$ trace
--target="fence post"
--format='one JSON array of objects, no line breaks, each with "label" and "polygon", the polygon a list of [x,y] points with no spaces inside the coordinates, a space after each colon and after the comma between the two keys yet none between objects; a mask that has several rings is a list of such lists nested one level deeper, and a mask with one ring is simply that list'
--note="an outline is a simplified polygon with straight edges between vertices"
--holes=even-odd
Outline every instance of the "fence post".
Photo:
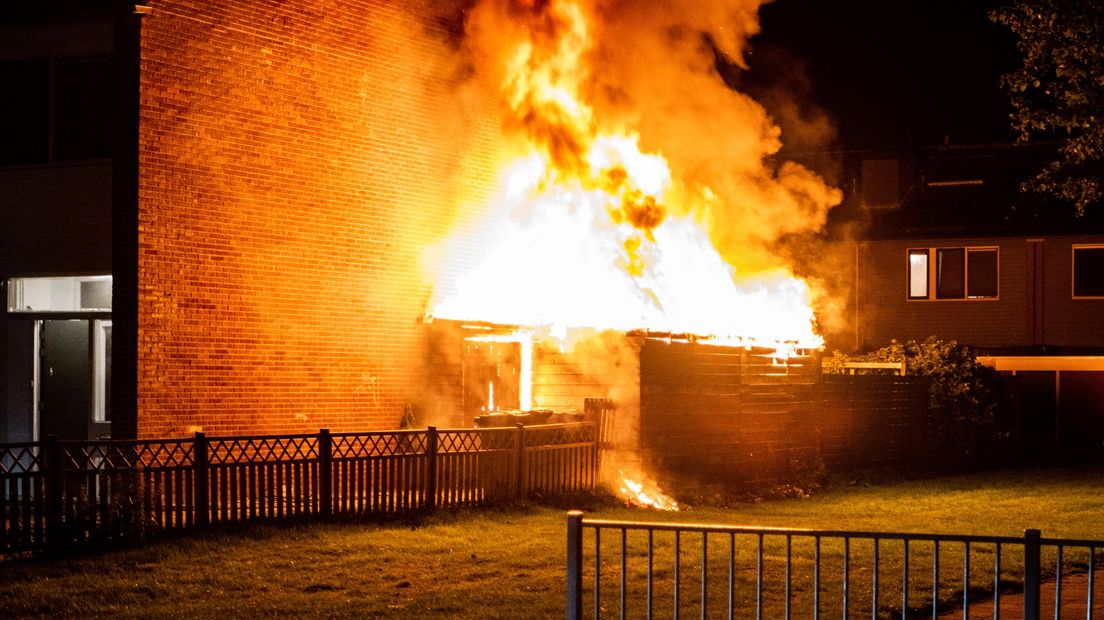
[{"label": "fence post", "polygon": [[319,481],[320,513],[323,517],[332,517],[333,491],[332,444],[332,438],[329,429],[324,428],[319,430],[318,439]]},{"label": "fence post", "polygon": [[582,584],[583,560],[582,553],[583,547],[582,524],[583,512],[576,510],[567,512],[567,568],[566,573],[567,577],[566,588],[567,595],[566,608],[566,620],[581,620],[583,605],[583,591]]},{"label": "fence post", "polygon": [[598,486],[601,474],[600,472],[602,464],[602,430],[604,425],[609,421],[605,419],[609,413],[606,408],[601,408],[598,412],[595,421],[593,422],[594,444],[594,451],[589,474],[590,481],[589,490],[594,490]]},{"label": "fence post", "polygon": [[1024,534],[1024,620],[1039,620],[1041,611],[1040,598],[1040,581],[1041,559],[1040,546],[1041,531],[1036,529],[1027,529]]},{"label": "fence post", "polygon": [[427,466],[424,503],[426,508],[431,511],[435,510],[437,506],[437,482],[438,460],[438,433],[435,426],[427,426],[427,444],[426,448]]},{"label": "fence post", "polygon": [[524,424],[517,424],[516,443],[516,489],[515,498],[520,499],[527,495],[527,490],[525,486],[525,447]]},{"label": "fence post", "polygon": [[196,431],[194,435],[193,446],[193,457],[195,473],[195,517],[197,525],[201,527],[209,525],[210,517],[209,484],[209,444],[204,433]]},{"label": "fence post", "polygon": [[48,435],[45,439],[43,446],[45,458],[43,462],[45,466],[44,481],[46,496],[46,544],[48,548],[57,551],[63,548],[62,540],[63,530],[62,514],[63,494],[62,458],[58,435]]}]

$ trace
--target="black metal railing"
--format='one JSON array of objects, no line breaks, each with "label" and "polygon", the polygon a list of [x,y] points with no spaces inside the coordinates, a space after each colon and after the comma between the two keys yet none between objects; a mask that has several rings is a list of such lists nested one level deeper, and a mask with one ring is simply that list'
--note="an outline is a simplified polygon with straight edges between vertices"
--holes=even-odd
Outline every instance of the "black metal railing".
[{"label": "black metal railing", "polygon": [[[679,617],[684,614],[710,618],[842,617],[901,618],[979,617],[1040,619],[1044,602],[1053,602],[1053,618],[1093,617],[1096,555],[1104,541],[1042,538],[1038,530],[1028,530],[1020,537],[774,528],[589,519],[574,510],[567,517],[567,619],[574,620],[609,613],[625,618]],[[1082,573],[1087,581],[1084,596],[1063,591],[1063,581],[1073,572]],[[1012,610],[1008,603],[1023,598]]]}]

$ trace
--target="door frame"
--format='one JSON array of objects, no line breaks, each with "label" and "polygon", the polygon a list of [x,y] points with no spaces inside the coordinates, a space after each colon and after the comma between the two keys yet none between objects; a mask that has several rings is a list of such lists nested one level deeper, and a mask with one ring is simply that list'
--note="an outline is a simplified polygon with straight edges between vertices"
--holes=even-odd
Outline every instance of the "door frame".
[{"label": "door frame", "polygon": [[[35,313],[5,313],[4,318],[8,321],[31,321],[33,326],[32,383],[32,441],[41,441],[40,422],[41,386],[42,382],[41,333],[43,321],[50,320],[79,320],[88,321],[89,355],[93,356],[93,332],[96,328],[97,323],[112,321],[112,314],[108,312],[37,312]],[[94,359],[90,359],[90,368],[93,375],[91,380],[95,383]],[[93,420],[93,410],[86,412],[89,425]],[[94,398],[95,387],[89,395],[90,401]],[[106,385],[103,390],[110,390],[112,386]]]},{"label": "door frame", "polygon": [[41,380],[42,354],[41,333],[44,319],[33,319],[32,356],[33,360],[32,383],[32,441],[37,442],[41,440],[40,431]]}]

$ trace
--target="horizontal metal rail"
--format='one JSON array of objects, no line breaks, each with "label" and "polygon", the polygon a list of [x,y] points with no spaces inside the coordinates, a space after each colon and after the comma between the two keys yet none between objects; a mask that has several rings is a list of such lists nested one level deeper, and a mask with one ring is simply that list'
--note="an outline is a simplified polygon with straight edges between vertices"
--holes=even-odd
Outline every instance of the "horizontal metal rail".
[{"label": "horizontal metal rail", "polygon": [[[1067,617],[1074,606],[1081,617],[1094,618],[1096,556],[1104,541],[1063,538],[1042,538],[1038,530],[1027,529],[1023,537],[955,534],[743,526],[735,525],[591,519],[574,510],[567,516],[567,619],[584,618],[584,601],[589,594],[593,618],[600,618],[604,610],[618,609],[621,617],[654,617],[657,609],[668,608],[659,615],[677,617],[688,612],[703,618],[830,617],[898,617],[905,619],[930,615],[933,620],[960,611],[964,620],[982,613],[999,620],[1003,614],[1033,620],[1041,618],[1044,578],[1055,619]],[[1063,584],[1073,572],[1083,573],[1088,584],[1084,597],[1077,601]],[[1023,597],[1022,610],[1009,611],[1009,595]]]}]

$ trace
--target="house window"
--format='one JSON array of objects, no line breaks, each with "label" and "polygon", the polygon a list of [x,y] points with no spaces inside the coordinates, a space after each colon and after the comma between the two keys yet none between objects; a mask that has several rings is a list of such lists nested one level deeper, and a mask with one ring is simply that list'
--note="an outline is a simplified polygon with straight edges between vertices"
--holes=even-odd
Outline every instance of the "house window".
[{"label": "house window", "polygon": [[964,248],[941,248],[936,250],[937,275],[936,280],[936,299],[961,299],[965,297],[965,279],[966,269]]},{"label": "house window", "polygon": [[56,62],[54,66],[54,160],[73,160],[103,158],[110,156],[111,101],[109,63],[103,59]]},{"label": "house window", "polygon": [[40,60],[0,61],[0,83],[6,88],[0,102],[0,165],[31,165],[62,161],[103,158],[110,157],[111,117],[111,77],[109,60],[104,58]]},{"label": "house window", "polygon": [[1073,298],[1104,298],[1104,246],[1073,246]]},{"label": "house window", "polygon": [[0,61],[0,83],[4,84],[5,95],[0,98],[0,127],[3,137],[0,141],[0,165],[45,163],[48,159],[49,141],[49,62],[45,60]]},{"label": "house window", "polygon": [[909,284],[908,295],[910,299],[927,299],[929,296],[929,250],[909,250],[908,256],[909,260]]},{"label": "house window", "polygon": [[968,248],[967,253],[967,297],[974,299],[996,298],[998,294],[998,277],[999,273],[997,257],[998,253],[996,248]]},{"label": "house window", "polygon": [[998,295],[999,270],[998,265],[998,249],[994,247],[948,247],[946,248],[908,249],[908,300],[919,300],[995,299]]},{"label": "house window", "polygon": [[11,313],[71,312],[110,312],[112,308],[112,275],[96,275],[90,276],[14,278],[7,279],[7,310]]},{"label": "house window", "polygon": [[93,410],[93,421],[98,423],[111,422],[111,392],[112,326],[111,320],[94,320],[92,334]]}]

